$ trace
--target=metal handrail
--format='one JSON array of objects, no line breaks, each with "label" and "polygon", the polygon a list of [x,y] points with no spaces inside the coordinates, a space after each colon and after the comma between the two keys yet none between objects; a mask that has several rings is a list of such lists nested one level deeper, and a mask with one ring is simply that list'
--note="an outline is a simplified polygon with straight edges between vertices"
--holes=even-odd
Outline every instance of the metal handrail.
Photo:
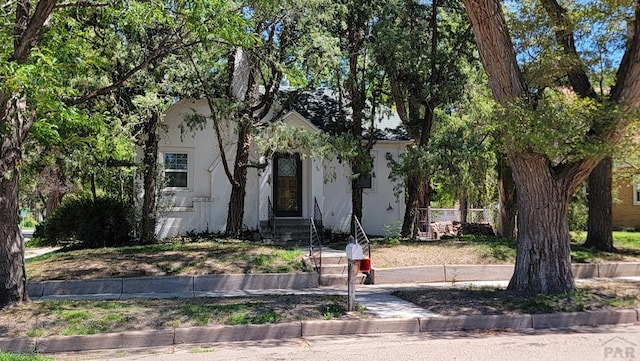
[{"label": "metal handrail", "polygon": [[[367,252],[369,260],[371,257],[371,243],[362,226],[358,219],[354,215],[353,219],[354,225],[354,232],[355,232],[354,236],[356,244],[359,244],[363,249],[363,253]],[[365,244],[362,243],[367,243]]]},{"label": "metal handrail", "polygon": [[323,216],[316,197],[314,197],[314,210],[313,219],[317,228],[318,232],[322,235],[324,230],[323,229]]},{"label": "metal handrail", "polygon": [[322,267],[322,246],[323,240],[321,235],[318,231],[315,224],[313,217],[310,217],[310,234],[309,253],[309,257],[313,263],[316,271],[320,278]]},{"label": "metal handrail", "polygon": [[275,214],[272,203],[270,197],[268,197],[268,224],[272,232],[273,237],[275,242],[276,236],[276,225]]}]

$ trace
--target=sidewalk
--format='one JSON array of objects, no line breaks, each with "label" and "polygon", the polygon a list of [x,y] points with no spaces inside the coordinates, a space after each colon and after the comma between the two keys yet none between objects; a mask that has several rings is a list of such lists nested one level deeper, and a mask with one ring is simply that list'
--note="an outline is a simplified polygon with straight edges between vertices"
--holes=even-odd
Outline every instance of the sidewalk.
[{"label": "sidewalk", "polygon": [[[639,323],[640,309],[607,310],[586,312],[539,314],[449,316],[435,314],[393,295],[393,291],[433,288],[506,287],[513,266],[461,265],[434,266],[375,270],[376,279],[382,284],[356,285],[356,302],[367,309],[369,317],[364,319],[315,320],[273,324],[179,328],[79,336],[58,336],[35,338],[0,338],[0,350],[19,353],[34,352],[46,353],[165,346],[195,343],[303,338],[311,336],[386,333],[410,333],[478,330],[522,330]],[[27,286],[31,299],[99,299],[221,297],[302,294],[337,295],[347,296],[347,286],[318,287],[318,274],[248,274],[232,275],[176,276],[33,282]],[[627,276],[621,279],[640,284],[640,264],[575,265],[574,271],[586,277],[576,282],[587,282],[599,276]],[[440,282],[424,281],[434,278]]]},{"label": "sidewalk", "polygon": [[[19,353],[32,352],[47,353],[166,346],[181,344],[302,338],[312,336],[387,333],[410,333],[478,330],[526,330],[548,328],[563,328],[620,324],[634,324],[640,322],[640,310],[631,309],[549,314],[446,316],[435,314],[392,295],[395,290],[417,289],[438,287],[459,288],[488,286],[505,288],[507,281],[413,284],[357,285],[355,301],[365,307],[372,317],[363,319],[315,320],[273,324],[226,326],[195,327],[103,334],[84,336],[56,336],[36,338],[0,338],[0,350]],[[63,295],[46,296],[41,299],[113,299],[139,297],[194,297],[198,296],[221,297],[291,294],[347,295],[346,287],[314,287],[306,289],[229,290],[217,292],[171,292],[126,294]],[[628,281],[640,283],[640,277],[627,277]]]}]

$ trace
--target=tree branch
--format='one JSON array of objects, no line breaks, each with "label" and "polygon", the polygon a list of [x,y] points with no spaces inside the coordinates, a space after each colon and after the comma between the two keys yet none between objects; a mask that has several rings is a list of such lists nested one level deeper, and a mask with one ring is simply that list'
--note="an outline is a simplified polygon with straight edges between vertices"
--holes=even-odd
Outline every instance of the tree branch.
[{"label": "tree branch", "polygon": [[517,63],[516,57],[511,38],[507,29],[501,2],[494,0],[463,0],[466,9],[471,23],[483,66],[488,76],[489,85],[496,100],[503,105],[509,104],[514,99],[527,97],[527,87],[520,68]]},{"label": "tree branch", "polygon": [[210,110],[219,151],[224,172],[231,185],[239,186],[230,169],[228,163],[226,152],[222,139],[218,118],[215,113],[216,108],[214,104],[213,97],[210,93],[209,89],[194,60],[190,52],[187,51],[185,55],[187,56],[199,81],[206,98],[208,106]]},{"label": "tree branch", "polygon": [[563,47],[564,53],[576,61],[577,63],[566,72],[570,83],[574,91],[581,97],[595,99],[597,98],[597,94],[589,80],[585,70],[585,66],[581,60],[575,45],[575,39],[573,31],[573,25],[570,20],[566,9],[561,6],[556,0],[541,0],[542,3],[555,28],[556,41]]},{"label": "tree branch", "polygon": [[24,63],[27,59],[28,54],[33,47],[37,45],[41,38],[44,29],[48,27],[56,4],[56,0],[40,0],[37,4],[32,16],[28,19],[29,13],[29,0],[19,0],[17,4],[16,19],[14,33],[15,38],[14,45],[14,51],[12,55],[9,59],[10,62]]},{"label": "tree branch", "polygon": [[635,0],[635,19],[631,22],[633,26],[631,38],[628,39],[627,46],[617,73],[617,80],[616,84],[612,90],[611,96],[611,100],[617,102],[621,102],[633,109],[640,107],[640,24],[637,23],[640,21],[640,0]]},{"label": "tree branch", "polygon": [[185,44],[180,44],[173,47],[167,45],[171,37],[167,36],[152,53],[139,64],[127,72],[117,80],[111,84],[102,88],[96,89],[78,98],[64,102],[70,106],[81,104],[102,95],[105,95],[123,85],[128,79],[139,71],[146,68],[152,62],[167,55],[176,50],[183,48]]},{"label": "tree branch", "polygon": [[78,7],[103,7],[111,5],[108,3],[97,3],[92,1],[80,0],[81,1],[74,2],[70,2],[60,3],[56,5],[55,4],[55,8]]}]

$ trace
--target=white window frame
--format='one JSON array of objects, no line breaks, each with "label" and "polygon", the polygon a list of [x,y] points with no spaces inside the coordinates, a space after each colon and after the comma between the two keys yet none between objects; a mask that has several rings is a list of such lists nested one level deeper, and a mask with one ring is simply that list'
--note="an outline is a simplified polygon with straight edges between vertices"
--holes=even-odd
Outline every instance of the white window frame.
[{"label": "white window frame", "polygon": [[165,174],[165,170],[164,166],[165,162],[165,154],[185,154],[187,157],[187,187],[163,187],[162,191],[192,191],[193,187],[193,165],[194,161],[193,156],[193,148],[187,148],[173,147],[171,148],[163,148],[160,152],[159,157],[161,169],[164,175]]},{"label": "white window frame", "polygon": [[636,205],[640,205],[640,183],[636,183],[633,188],[633,204]]}]

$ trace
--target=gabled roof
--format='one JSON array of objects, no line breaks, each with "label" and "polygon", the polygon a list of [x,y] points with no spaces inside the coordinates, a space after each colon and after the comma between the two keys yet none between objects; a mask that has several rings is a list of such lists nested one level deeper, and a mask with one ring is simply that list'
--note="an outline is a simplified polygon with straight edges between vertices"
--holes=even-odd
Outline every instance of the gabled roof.
[{"label": "gabled roof", "polygon": [[[334,91],[324,88],[312,90],[289,88],[281,88],[278,97],[278,102],[284,113],[294,111],[306,119],[319,129],[332,134],[340,134],[350,131],[350,108],[347,103],[343,105],[342,110],[345,114],[346,120],[341,115],[338,97]],[[379,140],[409,140],[407,133],[398,115],[393,109],[378,105],[373,123],[374,139]],[[364,136],[368,137],[372,129],[370,122],[364,122]],[[370,118],[371,107],[368,107],[367,114]]]},{"label": "gabled roof", "polygon": [[305,117],[296,111],[295,110],[291,110],[279,118],[287,124],[294,124],[311,131],[323,131]]}]

